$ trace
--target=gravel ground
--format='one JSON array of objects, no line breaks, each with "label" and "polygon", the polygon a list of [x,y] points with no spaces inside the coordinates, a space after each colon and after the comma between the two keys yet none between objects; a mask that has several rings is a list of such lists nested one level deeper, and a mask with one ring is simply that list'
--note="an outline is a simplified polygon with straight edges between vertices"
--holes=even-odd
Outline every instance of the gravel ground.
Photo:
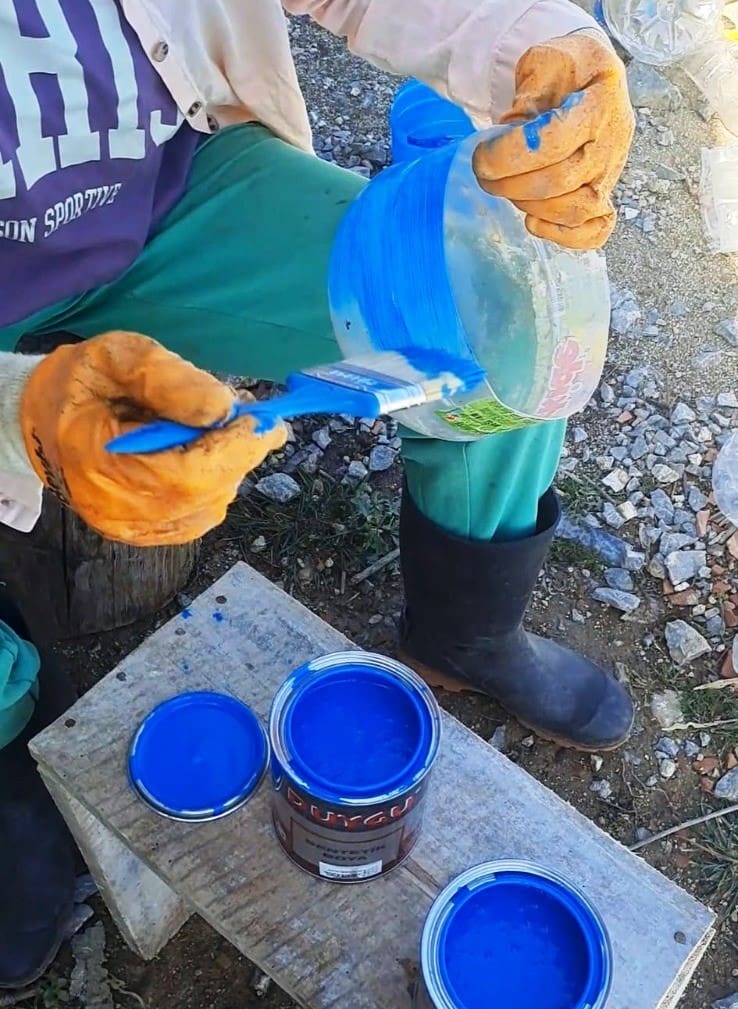
[{"label": "gravel ground", "polygon": [[[738,531],[718,510],[711,495],[711,473],[717,453],[738,424],[738,277],[736,257],[711,255],[704,239],[699,208],[700,148],[726,141],[717,124],[706,121],[690,84],[675,74],[672,82],[634,65],[628,70],[639,121],[633,153],[617,194],[621,222],[607,252],[613,291],[611,346],[603,383],[587,410],[572,423],[558,481],[568,518],[537,593],[532,623],[608,664],[629,683],[639,706],[635,735],[622,754],[583,757],[534,740],[485,698],[443,698],[448,709],[626,844],[647,841],[654,832],[738,798],[738,697],[728,680],[737,674]],[[226,527],[210,536],[203,568],[191,593],[244,556],[365,647],[392,650],[401,597],[396,565],[390,564],[353,594],[345,592],[346,578],[396,544],[396,504],[401,475],[395,424],[335,418],[294,425],[292,442],[247,483]],[[292,20],[291,37],[320,155],[369,176],[388,162],[386,117],[397,82],[350,56],[341,44],[302,19]],[[154,963],[142,966],[124,950],[99,903],[94,905],[106,928],[110,973],[152,1009],[193,1007],[290,1009],[289,999],[253,975],[249,965],[201,923],[191,923]],[[682,1009],[706,1009],[738,988],[738,830],[724,825],[676,834],[642,849],[653,864],[710,902],[722,916],[719,934],[682,1003]],[[64,649],[67,658],[83,670],[79,683],[87,687],[150,629],[150,624]],[[49,981],[66,995],[70,951]],[[328,543],[320,521],[342,515],[341,531]],[[113,984],[110,1004],[131,1004]]]}]

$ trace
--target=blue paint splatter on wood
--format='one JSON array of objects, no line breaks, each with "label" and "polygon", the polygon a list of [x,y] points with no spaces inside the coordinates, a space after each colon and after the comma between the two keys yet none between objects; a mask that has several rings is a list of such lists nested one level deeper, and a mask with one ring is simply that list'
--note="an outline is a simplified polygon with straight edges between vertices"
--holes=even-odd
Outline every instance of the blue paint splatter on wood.
[{"label": "blue paint splatter on wood", "polygon": [[549,125],[554,118],[563,118],[564,114],[581,103],[584,97],[584,91],[572,92],[566,97],[560,107],[542,113],[534,119],[522,125],[523,132],[528,150],[537,152],[541,146],[541,131]]}]

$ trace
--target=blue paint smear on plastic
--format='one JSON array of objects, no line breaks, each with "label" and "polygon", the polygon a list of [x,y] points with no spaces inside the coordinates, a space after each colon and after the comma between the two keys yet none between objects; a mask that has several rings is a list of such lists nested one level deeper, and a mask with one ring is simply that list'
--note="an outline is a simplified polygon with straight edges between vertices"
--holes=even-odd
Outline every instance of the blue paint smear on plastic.
[{"label": "blue paint smear on plastic", "polygon": [[531,151],[538,151],[541,146],[541,131],[551,124],[554,118],[561,119],[565,113],[580,104],[584,97],[584,91],[577,91],[567,96],[561,106],[555,109],[546,111],[531,121],[523,124],[522,128],[527,147]]},{"label": "blue paint smear on plastic", "polygon": [[602,0],[596,0],[593,10],[593,16],[600,26],[609,31],[606,20],[604,16],[604,13]]},{"label": "blue paint smear on plastic", "polygon": [[451,163],[458,149],[454,144],[411,161],[393,165],[375,177],[344,215],[333,246],[329,274],[329,297],[334,310],[340,313],[342,307],[356,303],[374,350],[398,350],[411,347],[426,351],[441,352],[466,361],[475,361],[449,285],[446,267],[444,219],[445,190]]},{"label": "blue paint smear on plastic", "polygon": [[181,617],[183,620],[187,620],[191,618],[192,616],[192,612],[188,609],[184,609],[181,613]]},{"label": "blue paint smear on plastic", "polygon": [[490,992],[494,992],[496,1004],[523,1009],[578,1009],[596,1004],[609,983],[607,960],[603,954],[599,927],[577,896],[557,884],[520,873],[505,873],[491,884],[473,889],[463,888],[454,896],[454,904],[441,934],[440,964],[442,977],[455,1005],[468,1009],[489,1009]]},{"label": "blue paint smear on plastic", "polygon": [[222,622],[224,619],[224,615],[219,611],[215,611],[212,615],[213,620],[218,623]]},{"label": "blue paint smear on plastic", "polygon": [[412,80],[403,85],[396,94],[390,112],[390,130],[392,159],[394,163],[415,158],[426,152],[460,140],[474,132],[474,126],[465,111],[418,80]]}]

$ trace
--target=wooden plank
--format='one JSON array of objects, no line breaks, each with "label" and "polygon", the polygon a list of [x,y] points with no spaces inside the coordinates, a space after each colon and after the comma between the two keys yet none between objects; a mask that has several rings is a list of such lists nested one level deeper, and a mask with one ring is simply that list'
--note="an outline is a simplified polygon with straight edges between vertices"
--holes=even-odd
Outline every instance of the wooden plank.
[{"label": "wooden plank", "polygon": [[130,948],[145,960],[155,957],[192,914],[191,909],[114,834],[68,792],[55,776],[47,774],[41,767],[41,773],[47,787],[66,820],[88,867],[117,926]]},{"label": "wooden plank", "polygon": [[497,856],[528,858],[557,868],[578,883],[601,910],[612,936],[615,958],[614,987],[607,1009],[673,1009],[710,936],[713,915],[693,899],[448,715],[444,719],[445,735],[434,779],[426,830],[411,859],[387,878],[358,886],[342,886],[314,880],[292,865],[272,837],[267,786],[245,808],[225,820],[195,826],[166,820],[146,808],[131,791],[124,772],[127,747],[138,723],[156,702],[186,689],[215,689],[234,693],[265,717],[276,687],[294,666],[323,652],[351,647],[345,638],[242,563],[194,602],[190,612],[168,623],[77,703],[71,714],[37,737],[32,748],[42,767],[129,846],[172,889],[297,1000],[311,1009],[397,1009],[407,1004],[420,930],[434,893],[463,868]]}]

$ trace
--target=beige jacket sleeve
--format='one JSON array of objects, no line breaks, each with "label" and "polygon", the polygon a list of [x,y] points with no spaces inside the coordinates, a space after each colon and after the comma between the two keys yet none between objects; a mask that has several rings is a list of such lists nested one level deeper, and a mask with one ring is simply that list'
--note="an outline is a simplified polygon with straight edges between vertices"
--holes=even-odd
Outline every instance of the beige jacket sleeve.
[{"label": "beige jacket sleeve", "polygon": [[28,459],[21,430],[19,416],[21,396],[28,376],[40,358],[10,353],[0,353],[0,523],[25,532],[32,530],[41,511],[42,486]]},{"label": "beige jacket sleeve", "polygon": [[466,109],[478,127],[490,126],[511,106],[514,88],[514,70],[520,56],[533,45],[557,37],[584,30],[595,33],[606,41],[595,20],[569,0],[283,0],[284,8],[295,14],[307,14],[334,34],[345,37],[352,51],[380,68],[396,74],[418,78]]}]

